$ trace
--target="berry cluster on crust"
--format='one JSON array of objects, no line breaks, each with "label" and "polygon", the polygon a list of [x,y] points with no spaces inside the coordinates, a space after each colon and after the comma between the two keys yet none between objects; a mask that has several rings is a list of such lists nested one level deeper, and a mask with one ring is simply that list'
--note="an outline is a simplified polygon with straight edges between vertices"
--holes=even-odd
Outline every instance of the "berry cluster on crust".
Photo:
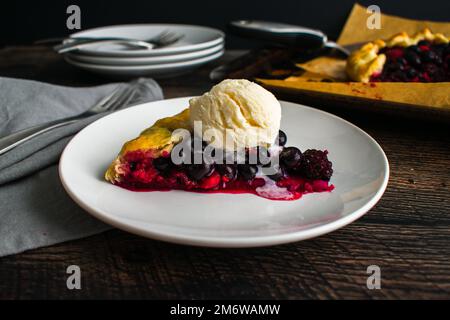
[{"label": "berry cluster on crust", "polygon": [[[347,60],[346,71],[350,79],[355,81],[368,83],[381,74],[387,62],[391,57],[386,55],[386,51],[391,48],[404,48],[416,46],[422,41],[434,46],[444,46],[448,47],[449,39],[445,35],[438,33],[433,33],[427,28],[411,36],[404,32],[400,33],[387,40],[376,40],[368,43],[352,53]],[[407,79],[402,79],[402,77],[387,77],[387,81],[421,81],[421,78],[412,76]],[[422,82],[430,82],[433,81],[425,76]],[[393,60],[398,58],[394,55]],[[443,61],[443,63],[448,63],[448,61]],[[446,47],[443,49],[449,51]],[[414,62],[410,63],[414,66]],[[425,50],[430,51],[429,48]],[[377,81],[384,81],[382,79]]]}]

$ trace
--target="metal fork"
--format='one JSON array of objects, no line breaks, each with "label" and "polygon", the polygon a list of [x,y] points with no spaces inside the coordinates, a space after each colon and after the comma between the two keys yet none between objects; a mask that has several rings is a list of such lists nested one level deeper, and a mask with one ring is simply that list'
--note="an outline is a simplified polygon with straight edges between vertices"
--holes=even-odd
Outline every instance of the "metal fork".
[{"label": "metal fork", "polygon": [[76,50],[94,43],[115,43],[122,44],[134,47],[139,47],[147,49],[152,49],[164,47],[173,44],[185,36],[169,31],[165,30],[156,36],[146,40],[131,39],[127,38],[113,37],[100,37],[96,38],[82,37],[71,38],[70,41],[54,46],[54,50],[55,50],[59,53],[64,53]]},{"label": "metal fork", "polygon": [[101,113],[114,111],[128,104],[132,100],[134,95],[136,92],[136,88],[141,85],[141,78],[130,83],[129,85],[125,84],[120,85],[111,93],[102,99],[88,110],[78,115],[49,122],[19,131],[4,137],[0,138],[0,155],[1,155],[18,146],[44,133],[52,130],[75,122],[87,117]]}]

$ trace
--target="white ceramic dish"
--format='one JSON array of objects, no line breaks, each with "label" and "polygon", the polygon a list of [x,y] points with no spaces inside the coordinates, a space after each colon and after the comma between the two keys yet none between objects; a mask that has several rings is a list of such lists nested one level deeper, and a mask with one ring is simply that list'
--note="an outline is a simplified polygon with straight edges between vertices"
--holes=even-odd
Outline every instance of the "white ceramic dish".
[{"label": "white ceramic dish", "polygon": [[152,50],[142,50],[144,49],[130,50],[129,47],[117,44],[106,43],[94,44],[85,47],[79,51],[85,55],[107,56],[146,57],[191,52],[213,47],[223,42],[225,36],[222,31],[208,27],[177,24],[135,24],[131,25],[122,25],[102,27],[81,31],[71,35],[71,37],[119,37],[146,40],[156,36],[164,31],[169,31],[184,35],[182,39],[170,46]]},{"label": "white ceramic dish", "polygon": [[184,244],[220,247],[245,247],[273,245],[302,240],[322,235],[340,228],[359,218],[375,205],[382,195],[387,185],[389,174],[388,161],[382,149],[369,135],[343,119],[317,109],[282,101],[282,128],[287,134],[288,144],[297,146],[304,150],[310,148],[327,149],[335,171],[331,181],[336,187],[332,192],[308,194],[295,201],[273,201],[249,194],[204,194],[180,191],[158,192],[132,192],[105,182],[102,175],[125,141],[133,138],[159,118],[175,114],[187,106],[189,98],[179,98],[144,104],[111,114],[94,122],[76,135],[67,146],[61,157],[59,168],[61,180],[69,195],[83,208],[99,219],[118,228],[146,237]]},{"label": "white ceramic dish", "polygon": [[211,55],[201,58],[185,61],[152,65],[141,65],[137,66],[135,65],[127,66],[107,65],[93,64],[75,61],[67,56],[65,58],[66,61],[71,64],[82,69],[95,73],[108,76],[124,77],[141,76],[164,77],[176,75],[193,70],[201,65],[202,65],[217,59],[224,54],[223,50]]},{"label": "white ceramic dish", "polygon": [[67,56],[72,60],[83,63],[102,65],[132,66],[137,65],[137,66],[152,65],[188,61],[205,57],[218,53],[224,49],[224,44],[220,43],[219,45],[209,48],[191,52],[158,56],[142,57],[113,57],[93,56],[76,53],[68,53]]}]

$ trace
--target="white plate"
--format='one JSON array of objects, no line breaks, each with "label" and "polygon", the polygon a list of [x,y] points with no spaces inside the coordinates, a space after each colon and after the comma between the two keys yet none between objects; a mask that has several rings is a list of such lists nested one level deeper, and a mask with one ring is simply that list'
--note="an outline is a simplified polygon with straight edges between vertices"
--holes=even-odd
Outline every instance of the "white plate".
[{"label": "white plate", "polygon": [[134,65],[153,65],[157,64],[178,62],[191,60],[206,57],[224,50],[224,44],[220,43],[219,45],[202,50],[184,53],[159,56],[141,57],[113,57],[93,56],[76,53],[68,53],[67,56],[72,60],[79,62],[92,64],[105,65],[131,66]]},{"label": "white plate", "polygon": [[308,194],[295,201],[273,201],[249,194],[205,194],[180,191],[158,192],[132,192],[106,182],[103,178],[105,170],[121,148],[124,142],[135,137],[157,119],[177,113],[187,106],[189,98],[178,98],[144,104],[111,114],[94,122],[76,135],[66,147],[60,159],[59,171],[62,183],[70,196],[83,208],[99,219],[118,228],[146,237],[184,244],[221,247],[247,247],[272,245],[308,239],[333,231],[344,226],[360,217],[376,204],[381,197],[387,185],[389,174],[388,161],[381,147],[365,132],[341,118],[316,109],[288,102],[282,102],[282,129],[287,133],[288,145],[298,146],[303,150],[310,148],[327,149],[335,171],[331,181],[336,187],[332,192]]},{"label": "white plate", "polygon": [[65,59],[68,63],[88,71],[99,74],[110,76],[150,76],[155,77],[168,76],[172,76],[193,70],[201,65],[217,59],[224,54],[223,50],[211,55],[201,58],[185,61],[170,63],[151,65],[143,65],[135,66],[137,65],[128,66],[106,65],[84,63],[73,60],[66,55]]},{"label": "white plate", "polygon": [[72,34],[71,37],[119,37],[146,40],[156,36],[164,31],[169,31],[184,35],[182,39],[170,46],[152,50],[139,49],[131,51],[129,47],[123,45],[106,43],[102,44],[93,44],[80,49],[81,53],[89,55],[112,56],[125,56],[129,57],[146,56],[156,56],[169,54],[190,52],[213,47],[223,42],[225,36],[222,31],[208,27],[177,24],[135,24],[131,25],[122,25],[103,27],[86,30]]}]

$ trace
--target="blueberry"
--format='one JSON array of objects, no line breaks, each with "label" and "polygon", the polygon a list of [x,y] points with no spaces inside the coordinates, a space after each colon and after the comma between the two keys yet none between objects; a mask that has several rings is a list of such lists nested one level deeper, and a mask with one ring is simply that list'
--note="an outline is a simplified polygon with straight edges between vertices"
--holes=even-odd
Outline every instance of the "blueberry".
[{"label": "blueberry", "polygon": [[132,172],[133,171],[135,170],[137,166],[136,162],[129,162],[129,168]]},{"label": "blueberry", "polygon": [[287,141],[287,137],[285,133],[281,130],[279,130],[279,133],[277,138],[278,142],[278,145],[281,146],[285,146],[285,145]]},{"label": "blueberry", "polygon": [[407,77],[404,72],[398,70],[392,73],[392,81],[397,82],[403,82],[407,80]]},{"label": "blueberry", "polygon": [[199,181],[200,180],[212,174],[214,167],[213,165],[205,163],[201,163],[203,164],[192,164],[187,166],[186,169],[187,173],[191,179]]},{"label": "blueberry", "polygon": [[432,51],[428,50],[429,51],[424,51],[422,54],[422,60],[425,62],[433,62],[437,57],[436,53]]},{"label": "blueberry", "polygon": [[205,150],[208,145],[208,143],[197,138],[196,138],[192,140],[191,141],[191,159],[192,163],[197,164],[204,162],[213,163],[213,158],[215,157],[216,151],[215,149],[209,149],[213,147],[208,147],[208,151],[209,152],[205,153]]},{"label": "blueberry", "polygon": [[406,66],[398,62],[397,62],[390,64],[390,70],[395,71],[400,70],[400,71],[404,70],[405,67]]},{"label": "blueberry", "polygon": [[430,42],[426,40],[422,40],[417,43],[417,44],[419,47],[422,46],[429,46],[430,44]]},{"label": "blueberry", "polygon": [[257,164],[267,164],[269,161],[270,163],[270,154],[267,148],[263,147],[258,147],[256,148],[257,152]]},{"label": "blueberry", "polygon": [[280,180],[284,175],[284,172],[281,166],[277,165],[272,168],[276,170],[276,172],[274,174],[268,175],[269,178],[276,181]]},{"label": "blueberry", "polygon": [[170,169],[171,165],[170,159],[165,157],[161,157],[153,160],[153,165],[160,173],[164,173],[168,171]]},{"label": "blueberry", "polygon": [[288,168],[292,169],[300,165],[302,158],[302,154],[300,150],[298,148],[294,147],[286,147],[281,151],[280,155],[280,159],[283,164]]},{"label": "blueberry", "polygon": [[434,61],[436,64],[441,65],[443,62],[442,58],[440,58],[442,57],[437,55]]},{"label": "blueberry", "polygon": [[390,72],[394,72],[396,69],[395,63],[391,62],[387,62],[384,67],[385,70]]},{"label": "blueberry", "polygon": [[429,75],[425,73],[423,73],[419,75],[419,78],[420,82],[430,82],[429,79],[430,81]]},{"label": "blueberry", "polygon": [[257,166],[253,165],[242,164],[238,165],[238,172],[240,176],[242,176],[243,179],[249,181],[249,180],[253,180],[258,170]]},{"label": "blueberry", "polygon": [[216,166],[217,171],[223,176],[227,177],[229,180],[233,180],[235,179],[237,175],[237,171],[235,166],[233,165],[225,164],[221,164]]},{"label": "blueberry", "polygon": [[[203,141],[199,138],[197,137],[193,137],[195,138],[191,139],[191,150],[196,151],[202,151],[207,145],[207,142]],[[198,149],[199,147],[199,150],[196,150],[194,149],[195,145]],[[200,149],[201,147],[201,150]]]},{"label": "blueberry", "polygon": [[409,68],[406,72],[406,76],[410,79],[415,78],[415,77],[419,75],[418,74],[417,70],[413,68]]},{"label": "blueberry", "polygon": [[258,160],[258,150],[255,148],[246,148],[245,151],[245,164],[257,164]]},{"label": "blueberry", "polygon": [[396,62],[401,65],[404,66],[408,63],[407,62],[406,59],[405,59],[401,57],[397,59]]},{"label": "blueberry", "polygon": [[420,53],[421,51],[418,45],[411,45],[413,46],[409,46],[407,49],[407,51],[409,51],[415,53]]},{"label": "blueberry", "polygon": [[212,146],[206,146],[202,153],[203,161],[206,162],[210,163],[214,163],[216,155],[216,153],[218,157],[223,157],[223,151],[210,147]]},{"label": "blueberry", "polygon": [[438,56],[442,56],[444,53],[446,46],[445,44],[436,44],[438,45],[433,45],[431,48],[431,50],[435,52]]},{"label": "blueberry", "polygon": [[405,54],[405,58],[410,64],[415,65],[417,66],[421,64],[421,60],[418,54],[415,53],[410,51]]},{"label": "blueberry", "polygon": [[444,54],[449,55],[450,53],[450,43],[448,43],[445,45]]}]

